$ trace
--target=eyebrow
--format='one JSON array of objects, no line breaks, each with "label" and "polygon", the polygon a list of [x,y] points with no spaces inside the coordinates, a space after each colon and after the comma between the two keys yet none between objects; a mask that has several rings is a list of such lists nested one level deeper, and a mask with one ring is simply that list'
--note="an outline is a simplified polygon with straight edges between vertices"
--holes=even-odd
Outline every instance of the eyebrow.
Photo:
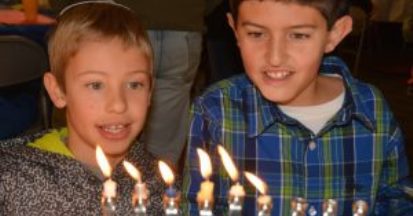
[{"label": "eyebrow", "polygon": [[[316,25],[310,24],[296,24],[298,25],[293,25],[288,27],[288,29],[301,29],[305,28],[316,29],[317,27]],[[267,29],[268,29],[267,27],[262,25],[258,24],[248,21],[245,21],[241,23],[241,26],[245,27],[246,26],[250,26],[258,28]]]},{"label": "eyebrow", "polygon": [[[85,70],[87,71],[83,71],[78,74],[78,76],[82,76],[94,74],[101,75],[106,75],[106,72],[102,71],[92,70]],[[128,75],[135,74],[139,74],[143,73],[146,74],[150,74],[150,71],[148,70],[132,70],[134,71],[130,71],[125,74]]]}]

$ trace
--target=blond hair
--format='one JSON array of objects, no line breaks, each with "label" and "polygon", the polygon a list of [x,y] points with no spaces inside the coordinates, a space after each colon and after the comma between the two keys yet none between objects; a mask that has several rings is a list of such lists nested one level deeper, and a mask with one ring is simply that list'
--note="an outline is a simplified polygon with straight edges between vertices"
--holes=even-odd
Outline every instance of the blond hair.
[{"label": "blond hair", "polygon": [[102,41],[114,39],[120,39],[126,48],[133,47],[140,49],[147,58],[151,66],[150,70],[152,73],[153,56],[153,52],[145,30],[136,15],[130,10],[124,7],[114,4],[91,2],[86,4],[81,4],[71,7],[58,17],[58,23],[49,40],[48,47],[49,51],[50,67],[52,73],[56,78],[63,91],[65,88],[64,83],[64,74],[69,61],[79,50],[83,42],[92,41]]}]

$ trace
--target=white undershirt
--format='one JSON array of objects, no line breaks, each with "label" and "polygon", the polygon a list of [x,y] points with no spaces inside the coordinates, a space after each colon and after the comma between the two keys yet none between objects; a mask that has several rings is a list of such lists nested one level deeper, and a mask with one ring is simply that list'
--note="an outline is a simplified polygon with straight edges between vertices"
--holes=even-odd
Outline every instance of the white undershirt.
[{"label": "white undershirt", "polygon": [[325,103],[313,106],[283,106],[279,105],[280,110],[284,112],[287,115],[299,121],[306,127],[311,130],[316,135],[330,119],[338,112],[342,105],[344,101],[345,91],[342,91],[341,94],[332,100]]}]

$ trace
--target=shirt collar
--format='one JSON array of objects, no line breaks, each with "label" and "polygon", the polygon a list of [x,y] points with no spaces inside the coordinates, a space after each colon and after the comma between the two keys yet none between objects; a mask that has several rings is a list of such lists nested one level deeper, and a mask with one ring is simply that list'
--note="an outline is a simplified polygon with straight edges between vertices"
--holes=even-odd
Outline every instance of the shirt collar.
[{"label": "shirt collar", "polygon": [[[346,91],[346,95],[343,107],[340,109],[338,114],[334,120],[333,120],[336,125],[344,125],[350,122],[353,118],[360,121],[364,126],[373,131],[375,127],[375,121],[372,115],[372,112],[367,109],[362,101],[363,98],[356,84],[359,82],[351,74],[345,63],[337,57],[329,56],[331,57],[325,57],[320,67],[320,73],[325,74],[337,74],[341,76],[345,84]],[[246,104],[244,104],[247,110],[246,117],[248,124],[248,136],[251,137],[257,136],[263,132],[276,122],[281,122],[288,125],[292,125],[297,123],[297,121],[289,117],[280,111],[276,104],[267,100],[262,96],[257,88],[250,82],[249,88],[247,88],[245,92]]]}]

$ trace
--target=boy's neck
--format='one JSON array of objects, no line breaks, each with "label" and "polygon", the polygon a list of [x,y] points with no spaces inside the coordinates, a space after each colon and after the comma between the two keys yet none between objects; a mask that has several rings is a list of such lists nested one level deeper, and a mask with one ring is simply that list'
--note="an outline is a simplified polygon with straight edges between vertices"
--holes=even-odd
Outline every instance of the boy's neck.
[{"label": "boy's neck", "polygon": [[344,85],[343,80],[339,77],[322,75],[318,75],[315,82],[305,90],[304,89],[302,94],[298,96],[298,100],[292,101],[291,103],[281,104],[279,105],[288,106],[310,106],[319,105],[330,101],[339,96],[344,90]]}]

